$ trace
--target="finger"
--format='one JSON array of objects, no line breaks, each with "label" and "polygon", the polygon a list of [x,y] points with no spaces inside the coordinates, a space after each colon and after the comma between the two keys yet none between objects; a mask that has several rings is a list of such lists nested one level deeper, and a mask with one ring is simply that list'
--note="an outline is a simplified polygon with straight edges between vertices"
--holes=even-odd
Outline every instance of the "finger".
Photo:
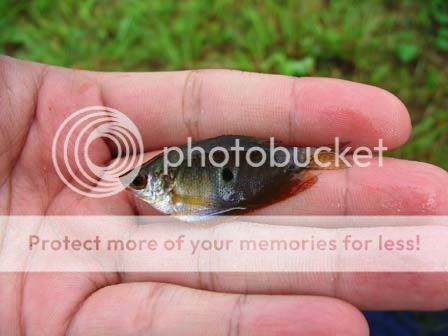
[{"label": "finger", "polygon": [[348,169],[327,171],[315,171],[318,177],[318,182],[307,190],[283,201],[263,209],[253,214],[262,215],[390,215],[448,215],[448,173],[440,168],[429,164],[388,158],[384,158],[381,166],[377,159],[372,160],[371,165],[365,168],[354,166]]},{"label": "finger", "polygon": [[[332,296],[351,303],[362,309],[392,309],[439,310],[448,308],[447,273],[431,273],[427,270],[444,270],[446,250],[446,227],[437,226],[348,229],[328,229],[263,225],[246,222],[239,225],[231,224],[209,228],[174,228],[175,223],[165,223],[158,228],[151,225],[139,227],[129,239],[136,240],[148,237],[160,242],[182,236],[185,243],[176,256],[151,251],[151,256],[145,251],[137,253],[131,251],[121,258],[119,262],[123,270],[140,272],[122,273],[122,282],[152,281],[179,284],[184,286],[221,292],[260,294],[298,294]],[[389,240],[407,239],[421,235],[421,247],[417,250],[402,253],[378,248],[378,235],[383,236],[382,241]],[[371,247],[361,252],[348,250],[344,252],[343,243],[344,236],[361,241],[371,240]],[[296,240],[308,242],[308,247],[296,250],[277,248],[269,243]],[[325,253],[318,249],[310,247],[310,241],[331,241],[339,247],[337,251]],[[234,242],[228,248],[209,248],[207,244],[224,241]],[[252,248],[242,247],[241,241],[253,241]],[[199,242],[200,246],[192,253],[191,242]]]},{"label": "finger", "polygon": [[219,294],[162,284],[142,283],[110,286],[98,291],[86,300],[67,331],[67,335],[96,335],[100,334],[127,335],[141,334],[160,335],[270,335],[368,335],[368,329],[364,317],[355,309],[349,305],[338,300],[316,297],[243,295]]},{"label": "finger", "polygon": [[[116,273],[65,272],[24,272],[10,273],[0,273],[0,292],[2,296],[2,304],[0,308],[0,329],[1,335],[14,335],[19,331],[23,334],[36,335],[64,335],[68,324],[79,309],[83,301],[98,289],[118,281]],[[16,327],[15,332],[5,332]]]},{"label": "finger", "polygon": [[[377,159],[373,159],[370,166],[364,168],[356,166],[347,169],[320,171],[311,172],[319,177],[317,183],[308,189],[282,201],[249,213],[249,215],[387,215],[448,215],[448,173],[442,169],[432,165],[424,163],[387,158],[383,158],[382,165]],[[131,196],[127,199],[135,203],[139,213],[145,215],[153,215],[158,213],[148,203]]]},{"label": "finger", "polygon": [[346,301],[362,310],[401,310],[436,311],[448,309],[448,296],[446,292],[448,277],[447,273],[419,272],[303,272],[266,273],[244,272],[183,273],[179,272],[175,273],[130,273],[123,274],[123,280],[128,282],[147,281],[156,281],[179,284],[179,285],[219,292],[256,294],[295,295],[311,295],[331,297]]},{"label": "finger", "polygon": [[166,146],[184,144],[188,135],[198,140],[224,134],[241,134],[263,137],[271,136],[288,143],[313,145],[333,143],[335,136],[339,136],[342,141],[349,141],[354,145],[376,146],[379,138],[383,138],[385,145],[391,148],[399,146],[407,140],[410,130],[410,120],[406,108],[395,96],[381,89],[371,86],[341,80],[324,78],[299,78],[221,70],[176,72],[115,74],[94,74],[101,86],[103,103],[128,114],[138,126],[142,134],[147,149],[157,149]]}]

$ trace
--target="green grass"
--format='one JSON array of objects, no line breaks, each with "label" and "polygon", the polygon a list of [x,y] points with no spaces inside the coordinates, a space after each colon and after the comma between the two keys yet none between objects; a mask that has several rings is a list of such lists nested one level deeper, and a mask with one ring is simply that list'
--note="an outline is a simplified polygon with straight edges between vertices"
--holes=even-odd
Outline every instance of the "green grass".
[{"label": "green grass", "polygon": [[448,2],[444,0],[418,1],[358,1],[354,0],[336,1],[149,1],[80,1],[70,0],[57,2],[45,0],[26,2],[0,0],[0,52],[24,59],[77,68],[101,70],[171,70],[191,68],[223,67],[300,76],[328,76],[348,79],[380,86],[399,96],[409,108],[415,128],[411,141],[402,149],[392,152],[394,156],[430,162],[448,169]]}]

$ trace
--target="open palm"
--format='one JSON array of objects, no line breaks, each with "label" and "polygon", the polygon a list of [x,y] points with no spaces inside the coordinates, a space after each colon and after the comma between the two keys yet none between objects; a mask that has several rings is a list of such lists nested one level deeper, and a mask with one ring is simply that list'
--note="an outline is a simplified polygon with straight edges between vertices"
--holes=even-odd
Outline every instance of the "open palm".
[{"label": "open palm", "polygon": [[[408,112],[398,99],[381,89],[340,80],[288,77],[219,70],[154,73],[97,73],[71,70],[18,61],[0,57],[0,210],[2,215],[130,215],[153,212],[124,192],[109,198],[97,199],[84,197],[67,188],[55,172],[51,157],[51,146],[55,132],[64,119],[78,109],[93,105],[111,106],[127,114],[139,128],[147,152],[183,142],[188,135],[197,140],[223,134],[245,134],[260,137],[273,137],[295,145],[315,145],[332,143],[336,135],[355,146],[376,146],[379,137],[389,149],[402,145],[411,132]],[[0,334],[58,335],[63,334],[102,335],[149,334],[160,335],[241,334],[267,335],[368,334],[366,322],[357,309],[447,309],[447,274],[400,273],[339,273],[290,273],[213,273],[0,273]],[[428,164],[387,159],[384,166],[324,172],[314,187],[304,193],[259,211],[260,214],[401,215],[448,214],[448,173]],[[92,154],[97,162],[108,162],[114,155],[107,142],[97,142]]]}]

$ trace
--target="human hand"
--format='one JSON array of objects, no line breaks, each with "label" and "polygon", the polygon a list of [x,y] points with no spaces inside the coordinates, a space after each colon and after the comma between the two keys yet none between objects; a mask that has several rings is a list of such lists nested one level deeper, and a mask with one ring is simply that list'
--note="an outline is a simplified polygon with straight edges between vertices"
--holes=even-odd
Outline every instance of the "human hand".
[{"label": "human hand", "polygon": [[[146,152],[181,143],[190,135],[196,140],[223,134],[245,134],[260,137],[271,136],[294,145],[317,145],[331,143],[336,135],[353,146],[375,146],[379,137],[389,149],[402,145],[409,136],[411,126],[406,109],[398,99],[383,90],[365,85],[331,79],[297,78],[218,70],[153,73],[98,73],[63,69],[6,58],[0,58],[0,151],[1,215],[134,215],[153,211],[125,193],[106,199],[94,199],[81,196],[68,189],[57,175],[52,164],[51,145],[56,129],[69,114],[80,108],[93,105],[111,106],[127,114],[140,129]],[[209,334],[304,335],[327,334],[356,335],[367,334],[366,322],[357,309],[447,309],[446,274],[410,273],[270,273],[264,274],[236,273],[191,274],[187,273],[0,273],[0,335],[24,333],[43,335],[76,334],[145,334],[188,335]],[[424,163],[385,159],[384,167],[354,168],[320,174],[318,183],[306,192],[261,210],[257,214],[388,215],[448,215],[448,174],[441,169]],[[96,143],[92,154],[97,162],[106,162],[114,156],[107,142]]]}]

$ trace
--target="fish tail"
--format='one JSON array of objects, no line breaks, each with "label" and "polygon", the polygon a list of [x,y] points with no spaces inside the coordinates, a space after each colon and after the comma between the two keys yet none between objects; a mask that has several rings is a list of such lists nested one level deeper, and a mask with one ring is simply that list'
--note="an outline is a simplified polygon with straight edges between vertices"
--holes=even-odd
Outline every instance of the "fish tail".
[{"label": "fish tail", "polygon": [[338,157],[337,153],[333,151],[317,151],[317,149],[311,149],[310,154],[309,163],[307,167],[309,169],[322,170],[326,170],[343,169],[348,167],[345,161]]}]

